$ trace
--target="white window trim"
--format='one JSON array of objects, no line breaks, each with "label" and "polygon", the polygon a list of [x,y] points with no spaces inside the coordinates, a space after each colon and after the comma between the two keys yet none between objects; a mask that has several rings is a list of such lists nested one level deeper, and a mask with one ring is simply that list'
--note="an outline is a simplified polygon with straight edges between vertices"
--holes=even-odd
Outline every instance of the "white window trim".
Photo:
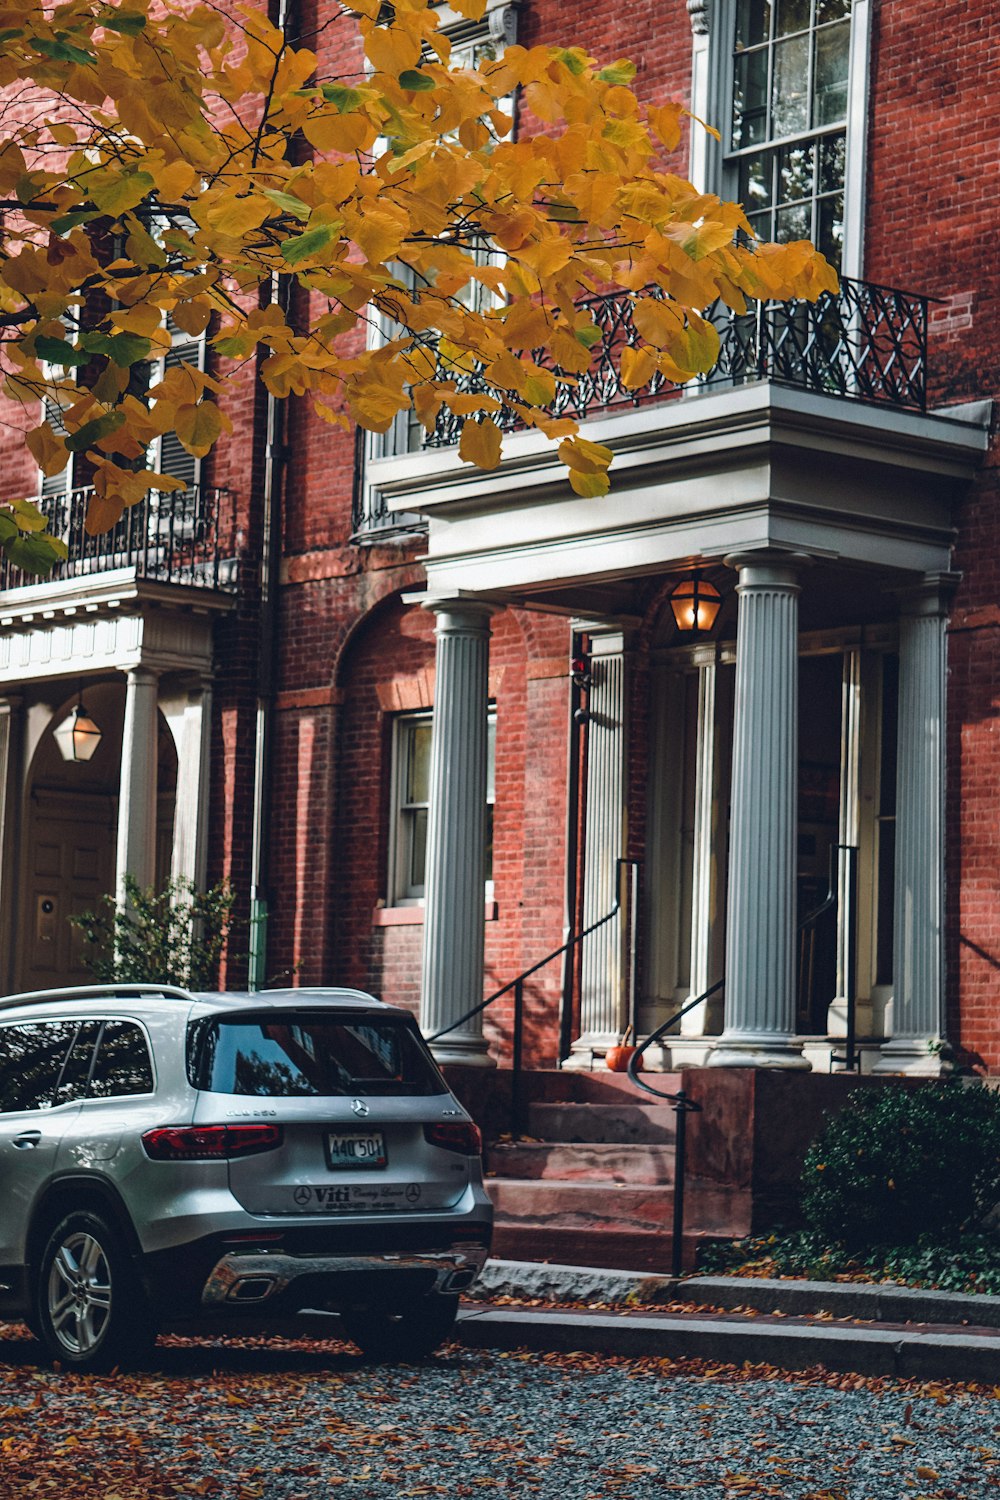
[{"label": "white window trim", "polygon": [[[410,839],[406,831],[405,807],[419,805],[405,802],[407,767],[406,741],[408,725],[433,722],[433,709],[394,715],[392,728],[390,811],[387,894],[389,908],[423,908],[425,903],[422,887],[419,892],[405,882],[404,873],[409,860]],[[493,776],[489,777],[486,806],[495,808],[495,767]],[[487,902],[494,900],[494,882],[492,878],[484,882],[484,897]],[[488,711],[488,722],[496,730],[496,708],[491,704]]]},{"label": "white window trim", "polygon": [[[697,190],[731,197],[731,184],[726,183],[725,144],[730,126],[732,95],[732,42],[735,26],[736,0],[686,0],[693,33],[691,103],[692,113],[722,131],[723,141],[718,142],[693,121],[690,127],[689,174]],[[864,230],[872,8],[872,0],[853,0],[848,78],[844,196],[844,233],[842,273],[851,278],[862,279],[864,270]]]}]

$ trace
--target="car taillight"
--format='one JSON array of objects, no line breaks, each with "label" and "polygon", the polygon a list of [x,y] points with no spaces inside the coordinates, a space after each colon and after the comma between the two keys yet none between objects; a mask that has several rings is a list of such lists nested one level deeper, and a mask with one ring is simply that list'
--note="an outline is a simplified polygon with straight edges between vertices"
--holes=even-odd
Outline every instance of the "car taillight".
[{"label": "car taillight", "polygon": [[221,1160],[268,1151],[280,1146],[283,1134],[281,1126],[272,1124],[242,1124],[238,1125],[213,1125],[153,1128],[142,1135],[142,1143],[147,1155],[154,1160]]},{"label": "car taillight", "polygon": [[444,1122],[424,1125],[424,1138],[430,1144],[448,1150],[471,1156],[479,1156],[482,1151],[482,1137],[478,1126],[471,1121],[454,1123]]}]

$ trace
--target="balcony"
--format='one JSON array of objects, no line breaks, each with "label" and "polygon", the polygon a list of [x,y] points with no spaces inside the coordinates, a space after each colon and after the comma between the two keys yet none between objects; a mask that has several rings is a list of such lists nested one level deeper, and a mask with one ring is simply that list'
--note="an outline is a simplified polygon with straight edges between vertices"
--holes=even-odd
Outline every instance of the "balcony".
[{"label": "balcony", "polygon": [[[142,502],[126,510],[117,525],[105,534],[88,535],[84,522],[91,490],[85,487],[47,497],[38,501],[53,534],[65,540],[70,555],[54,568],[49,581],[54,584],[90,578],[118,570],[131,570],[135,579],[204,590],[235,591],[237,583],[235,496],[228,490],[195,484],[184,491],[170,493],[150,492]],[[0,591],[37,586],[38,579],[21,571],[2,556],[0,560]]]},{"label": "balcony", "polygon": [[[905,411],[926,411],[927,297],[842,277],[838,294],[824,294],[814,303],[799,301],[758,304],[742,316],[716,302],[708,312],[720,335],[720,356],[712,371],[681,387],[656,373],[647,385],[631,391],[621,383],[621,351],[638,342],[631,316],[633,299],[624,293],[586,298],[583,303],[602,332],[590,370],[558,388],[551,414],[572,416],[581,422],[626,410],[698,396],[713,390],[765,382]],[[401,527],[401,515],[390,508],[384,489],[369,484],[359,463],[353,522],[355,536],[369,540]],[[435,430],[423,440],[422,449],[449,448],[458,443],[463,420],[442,409]],[[379,456],[396,458],[408,451],[417,451],[412,424],[400,429],[394,449],[380,440]],[[478,369],[455,379],[459,392],[489,392],[489,386]],[[506,433],[521,427],[516,414],[505,406],[495,418]],[[541,351],[532,352],[537,363],[552,369],[552,361]],[[407,518],[405,529],[412,530],[417,518]],[[441,378],[454,378],[454,372],[441,369]]]}]

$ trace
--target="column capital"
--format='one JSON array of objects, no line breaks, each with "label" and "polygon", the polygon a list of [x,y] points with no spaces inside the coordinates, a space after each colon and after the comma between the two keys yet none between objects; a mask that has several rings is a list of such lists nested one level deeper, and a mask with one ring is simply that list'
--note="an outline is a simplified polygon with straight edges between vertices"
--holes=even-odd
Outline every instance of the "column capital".
[{"label": "column capital", "polygon": [[784,588],[791,591],[799,589],[799,574],[813,563],[814,559],[808,554],[763,548],[725,555],[724,565],[737,571],[740,575],[737,585],[738,593],[750,587]]},{"label": "column capital", "polygon": [[143,662],[135,664],[118,666],[116,670],[125,675],[128,680],[137,684],[144,683],[158,683],[162,668]]},{"label": "column capital", "polygon": [[503,604],[475,595],[456,594],[435,596],[427,595],[420,600],[421,607],[436,615],[440,624],[441,617],[446,615],[467,616],[471,628],[476,621],[486,623],[504,608]]},{"label": "column capital", "polygon": [[937,571],[925,574],[918,579],[894,590],[899,600],[901,616],[942,616],[947,614],[955,591],[963,575],[956,571]]}]

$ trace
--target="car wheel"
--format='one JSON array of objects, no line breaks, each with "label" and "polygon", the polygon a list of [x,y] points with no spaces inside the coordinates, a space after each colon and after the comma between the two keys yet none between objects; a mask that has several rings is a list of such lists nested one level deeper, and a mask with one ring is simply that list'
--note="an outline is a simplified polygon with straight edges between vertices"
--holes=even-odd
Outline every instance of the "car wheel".
[{"label": "car wheel", "polygon": [[96,1213],[77,1210],[62,1220],[52,1233],[40,1261],[35,1289],[34,1325],[49,1353],[66,1367],[83,1371],[100,1371],[133,1362],[153,1345],[155,1329],[144,1293],[129,1256],[117,1233]]},{"label": "car wheel", "polygon": [[427,1357],[447,1339],[454,1326],[458,1309],[458,1296],[428,1295],[407,1309],[395,1313],[369,1308],[345,1310],[341,1315],[345,1331],[366,1357],[378,1360],[417,1360]]}]

